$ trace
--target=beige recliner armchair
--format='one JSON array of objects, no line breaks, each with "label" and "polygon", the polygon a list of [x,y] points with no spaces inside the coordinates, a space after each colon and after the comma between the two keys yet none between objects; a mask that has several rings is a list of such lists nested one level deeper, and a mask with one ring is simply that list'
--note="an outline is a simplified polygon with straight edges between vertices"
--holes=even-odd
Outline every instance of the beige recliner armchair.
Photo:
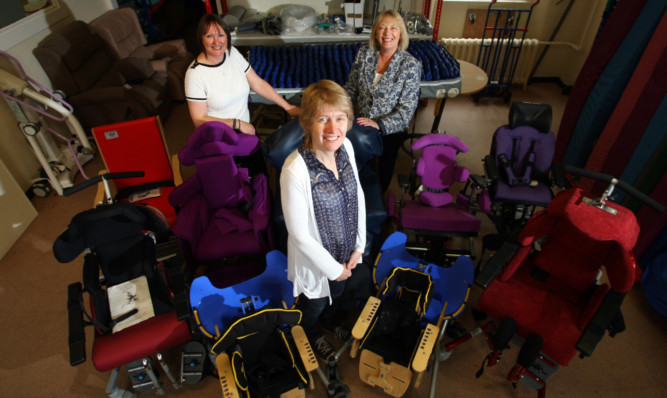
[{"label": "beige recliner armchair", "polygon": [[170,40],[148,45],[135,10],[131,8],[118,8],[120,9],[109,10],[94,20],[90,24],[107,45],[110,55],[116,60],[132,58],[148,59],[156,72],[167,76],[171,100],[184,101],[184,77],[188,66],[193,59],[193,55],[187,49],[185,41],[181,39]]},{"label": "beige recliner armchair", "polygon": [[33,53],[49,78],[54,90],[62,91],[66,100],[74,109],[74,113],[85,129],[108,124],[158,115],[162,118],[166,118],[171,106],[166,76],[154,72],[148,59],[128,58],[113,62],[103,42],[87,23],[76,20],[49,35],[33,49]]}]

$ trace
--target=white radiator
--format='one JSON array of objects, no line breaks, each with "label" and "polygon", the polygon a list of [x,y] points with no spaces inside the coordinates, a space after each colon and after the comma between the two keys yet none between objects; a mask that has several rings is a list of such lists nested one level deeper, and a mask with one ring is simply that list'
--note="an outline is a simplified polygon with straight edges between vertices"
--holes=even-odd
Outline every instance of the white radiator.
[{"label": "white radiator", "polygon": [[[522,84],[524,88],[528,82],[531,73],[534,67],[538,55],[539,41],[536,39],[524,39],[522,46],[519,39],[514,39],[513,49],[520,47],[520,54],[515,66],[511,84]],[[462,60],[481,66],[478,60],[482,39],[450,38],[442,38],[441,43],[455,59]],[[489,76],[490,81],[496,81],[500,78],[505,82],[508,82],[507,74],[500,76],[500,71],[507,47],[508,40],[506,39],[501,41],[497,40],[493,43],[489,39],[485,39],[485,44],[492,47],[486,47],[492,51],[486,70],[489,75],[494,58],[498,61],[498,65],[495,69],[495,76]],[[498,47],[498,53],[495,53],[493,47]],[[506,62],[507,67],[510,67],[511,62]]]}]

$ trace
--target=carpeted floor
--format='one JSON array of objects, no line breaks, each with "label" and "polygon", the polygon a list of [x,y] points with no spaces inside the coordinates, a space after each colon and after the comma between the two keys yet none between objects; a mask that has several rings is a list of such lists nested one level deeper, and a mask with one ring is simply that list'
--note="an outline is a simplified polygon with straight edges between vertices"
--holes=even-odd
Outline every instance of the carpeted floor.
[{"label": "carpeted floor", "polygon": [[[67,284],[81,279],[81,258],[67,264],[60,264],[54,259],[51,249],[54,240],[75,214],[92,206],[93,188],[68,197],[51,196],[32,200],[40,215],[0,262],[0,311],[3,321],[0,337],[0,396],[7,397],[102,397],[110,374],[96,372],[90,360],[77,367],[69,367],[66,301]],[[663,367],[667,352],[667,320],[659,315],[647,304],[639,285],[629,292],[623,306],[627,331],[613,338],[605,337],[590,358],[574,358],[568,367],[561,368],[549,381],[547,397],[667,397],[667,380]],[[455,349],[448,360],[440,363],[435,396],[464,397],[492,396],[497,397],[530,397],[537,393],[520,383],[515,390],[506,378],[519,350],[513,345],[497,366],[487,369],[481,378],[474,377],[489,349],[484,339],[479,336]],[[468,96],[448,100],[439,129],[458,136],[470,147],[470,151],[460,156],[461,162],[475,173],[482,173],[482,157],[489,151],[490,139],[495,129],[506,122],[509,107],[501,101],[485,100],[476,105]],[[550,103],[554,111],[553,131],[557,131],[567,97],[562,95],[558,87],[550,84],[532,84],[525,90],[515,90],[513,100]],[[175,104],[168,119],[163,121],[169,148],[173,154],[181,148],[193,128],[185,104]],[[350,397],[384,397],[384,393],[361,382],[358,375],[358,361],[344,354],[339,363],[343,382],[351,388]],[[216,397],[222,394],[216,377],[208,377],[196,385],[185,385],[183,389],[174,390],[166,378],[162,377],[168,395],[175,397]],[[420,109],[417,121],[417,132],[428,132],[433,121],[432,103]],[[466,328],[473,329],[477,326],[470,313],[480,292],[476,287],[469,306],[459,319]],[[409,390],[407,397],[427,397],[431,370],[427,370],[419,387]],[[179,374],[181,353],[175,350],[165,353],[172,369]],[[410,158],[401,152],[396,172],[407,173],[410,168]],[[84,167],[88,175],[94,175],[103,165],[98,156]],[[308,397],[327,397],[321,381],[316,378],[314,391],[308,391]],[[117,385],[127,387],[129,380],[122,369]],[[486,216],[480,215],[484,223],[482,234],[491,230]],[[87,331],[89,354],[92,341],[92,329]]]}]

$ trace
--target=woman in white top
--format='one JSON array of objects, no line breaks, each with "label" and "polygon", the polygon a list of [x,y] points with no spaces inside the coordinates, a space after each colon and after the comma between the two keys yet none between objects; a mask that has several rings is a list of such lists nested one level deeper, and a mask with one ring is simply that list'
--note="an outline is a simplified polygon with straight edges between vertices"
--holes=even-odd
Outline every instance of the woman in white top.
[{"label": "woman in white top", "polygon": [[185,94],[192,120],[196,127],[208,121],[221,121],[241,133],[255,134],[255,127],[251,124],[248,106],[248,97],[251,90],[268,100],[280,106],[291,116],[297,116],[300,112],[300,108],[289,103],[275,91],[272,86],[260,77],[256,73],[237,49],[231,46],[231,35],[229,29],[219,16],[214,14],[204,14],[197,27],[197,42],[201,51],[189,67],[185,77]]},{"label": "woman in white top", "polygon": [[365,246],[366,235],[364,194],[360,184],[352,144],[345,136],[352,125],[353,115],[352,104],[344,89],[332,80],[322,80],[307,87],[303,95],[300,122],[304,130],[303,144],[288,156],[281,170],[280,181],[282,206],[288,235],[287,245],[288,277],[293,283],[293,292],[297,300],[297,306],[303,314],[301,323],[318,356],[327,360],[334,352],[319,328],[318,322],[342,340],[349,339],[350,332],[341,325],[338,307],[347,280],[360,262]]}]

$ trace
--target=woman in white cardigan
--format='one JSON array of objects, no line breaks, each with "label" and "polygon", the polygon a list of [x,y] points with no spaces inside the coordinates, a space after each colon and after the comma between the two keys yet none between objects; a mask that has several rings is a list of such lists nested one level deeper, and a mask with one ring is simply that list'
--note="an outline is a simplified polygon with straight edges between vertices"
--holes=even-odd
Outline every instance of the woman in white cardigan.
[{"label": "woman in white cardigan", "polygon": [[288,277],[293,283],[293,292],[297,300],[297,307],[303,312],[302,325],[319,358],[327,359],[335,353],[319,326],[319,322],[341,340],[349,338],[349,331],[341,324],[337,308],[347,280],[360,261],[364,250],[366,237],[364,196],[360,185],[352,145],[345,135],[352,125],[353,113],[351,101],[342,87],[331,80],[323,80],[309,86],[303,93],[300,122],[304,130],[303,144],[286,159],[281,171],[280,180],[282,206],[288,235],[287,245]]}]

